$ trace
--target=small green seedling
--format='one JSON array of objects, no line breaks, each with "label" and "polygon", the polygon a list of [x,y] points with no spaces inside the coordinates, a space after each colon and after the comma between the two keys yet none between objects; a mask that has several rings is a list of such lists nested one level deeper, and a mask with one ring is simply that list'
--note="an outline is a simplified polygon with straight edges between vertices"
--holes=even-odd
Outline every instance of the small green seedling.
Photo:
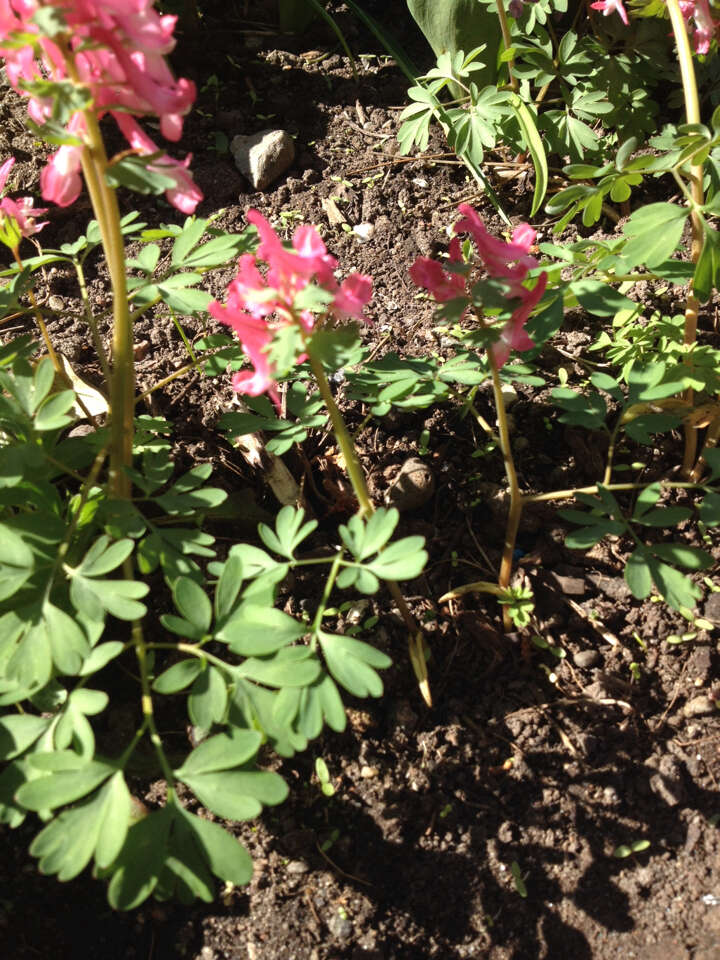
[{"label": "small green seedling", "polygon": [[517,861],[513,861],[510,866],[510,870],[512,875],[515,888],[518,894],[523,898],[527,898],[528,893],[525,881],[526,873],[524,876]]},{"label": "small green seedling", "polygon": [[320,788],[323,794],[327,797],[332,797],[335,793],[335,789],[331,782],[328,768],[326,763],[323,758],[318,757],[315,761],[315,772],[320,784]]},{"label": "small green seedling", "polygon": [[649,848],[650,844],[649,840],[644,839],[634,841],[628,845],[622,844],[615,848],[612,855],[618,859],[626,859],[634,854],[639,853]]}]

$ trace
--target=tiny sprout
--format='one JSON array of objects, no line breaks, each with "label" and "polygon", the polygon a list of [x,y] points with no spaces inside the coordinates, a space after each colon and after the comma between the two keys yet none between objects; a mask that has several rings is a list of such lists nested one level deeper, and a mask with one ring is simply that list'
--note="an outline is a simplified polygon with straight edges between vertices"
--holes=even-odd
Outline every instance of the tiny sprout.
[{"label": "tiny sprout", "polygon": [[629,667],[634,682],[639,682],[641,678],[642,674],[641,668],[639,663],[635,662],[630,662]]},{"label": "tiny sprout", "polygon": [[517,861],[512,861],[510,868],[515,888],[518,894],[523,898],[527,898],[528,893],[526,884],[525,883],[525,878]]},{"label": "tiny sprout", "polygon": [[439,818],[444,819],[449,816],[453,809],[452,804],[448,803],[442,809],[439,813]]},{"label": "tiny sprout", "polygon": [[320,783],[320,788],[323,794],[328,797],[332,797],[335,793],[335,789],[330,780],[330,774],[326,763],[323,758],[319,757],[315,761],[315,771]]},{"label": "tiny sprout", "polygon": [[644,839],[642,840],[637,840],[628,845],[622,844],[614,849],[612,856],[618,859],[625,859],[636,853],[639,853],[649,848],[650,844],[650,841]]}]

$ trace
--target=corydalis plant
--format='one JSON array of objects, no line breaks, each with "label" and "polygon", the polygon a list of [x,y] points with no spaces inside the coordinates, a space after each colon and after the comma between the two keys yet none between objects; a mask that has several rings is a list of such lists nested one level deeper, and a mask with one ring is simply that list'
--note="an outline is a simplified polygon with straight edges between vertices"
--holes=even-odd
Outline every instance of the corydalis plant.
[{"label": "corydalis plant", "polygon": [[[209,305],[209,312],[235,331],[255,370],[235,374],[233,385],[237,391],[256,396],[266,392],[279,405],[276,377],[285,373],[296,362],[307,359],[324,403],[359,506],[359,517],[369,522],[376,514],[353,440],[335,401],[326,376],[323,360],[314,338],[319,329],[351,318],[364,320],[363,309],[371,298],[372,282],[370,277],[355,272],[339,284],[334,274],[339,263],[328,252],[316,229],[308,225],[300,226],[295,232],[290,250],[285,246],[266,219],[258,211],[250,210],[247,216],[261,236],[256,256],[247,253],[240,258],[238,273],[229,286],[225,305],[215,301]],[[396,582],[388,577],[387,583],[409,631],[409,653],[422,694],[429,705],[431,701],[421,634]],[[258,258],[267,262],[267,271],[264,277],[257,265]],[[279,361],[284,369],[277,370]]]},{"label": "corydalis plant", "polygon": [[[525,351],[535,346],[525,330],[525,324],[544,294],[548,275],[542,271],[532,290],[525,285],[529,272],[539,266],[530,252],[537,235],[531,226],[522,224],[515,228],[510,243],[490,236],[477,212],[465,203],[457,208],[463,216],[454,226],[455,237],[451,240],[448,260],[442,263],[426,258],[419,258],[410,269],[412,280],[430,291],[441,306],[439,314],[469,320],[473,313],[480,326],[479,332],[487,350],[497,417],[498,434],[496,439],[502,452],[510,496],[510,503],[504,548],[501,560],[497,586],[483,583],[479,588],[496,593],[503,603],[503,620],[506,630],[512,626],[509,592],[514,549],[521,516],[523,501],[512,454],[508,423],[499,372],[513,350]],[[473,241],[463,247],[457,234],[468,233]]]},{"label": "corydalis plant", "polygon": [[167,199],[184,212],[192,213],[202,196],[188,172],[189,156],[182,163],[165,155],[140,128],[135,117],[158,116],[163,137],[176,142],[182,134],[183,118],[195,100],[195,85],[187,79],[175,79],[164,58],[174,47],[173,31],[177,17],[158,14],[150,0],[113,0],[104,3],[93,0],[62,0],[52,3],[40,3],[35,0],[0,0],[0,53],[4,58],[8,79],[16,91],[28,98],[29,117],[52,142],[62,143],[40,175],[43,198],[67,207],[80,195],[82,154],[88,131],[88,110],[98,119],[110,112],[136,154],[143,156],[154,155],[151,165],[167,179]]},{"label": "corydalis plant", "polygon": [[[266,392],[277,402],[278,397],[275,382],[276,370],[270,355],[271,344],[276,334],[283,329],[296,328],[298,347],[318,324],[318,310],[324,323],[334,317],[363,319],[363,308],[371,299],[372,282],[369,277],[355,273],[339,285],[334,273],[339,263],[328,252],[314,226],[302,225],[294,233],[291,250],[286,248],[267,220],[257,210],[249,210],[247,220],[257,228],[261,239],[256,255],[246,254],[239,259],[238,273],[228,288],[226,306],[214,300],[207,308],[213,316],[233,329],[254,367],[253,371],[238,372],[233,379],[233,386],[239,392],[255,396]],[[259,258],[268,264],[266,276],[261,273],[257,264]],[[305,355],[300,349],[295,354],[296,361]]]},{"label": "corydalis plant", "polygon": [[[483,313],[481,321],[487,331],[489,354],[496,368],[501,368],[509,357],[511,350],[525,351],[535,346],[524,329],[532,312],[544,294],[548,277],[543,271],[532,290],[524,285],[530,269],[537,268],[538,262],[530,253],[537,233],[526,223],[515,228],[510,242],[505,242],[490,235],[475,210],[465,203],[457,208],[464,217],[453,226],[455,235],[449,244],[449,259],[441,262],[422,257],[418,258],[409,270],[413,281],[430,292],[438,304],[453,301],[453,313],[460,312],[462,318],[466,318],[473,307]],[[467,232],[472,239],[476,256],[464,255],[459,235]],[[490,316],[499,309],[502,315],[497,323],[488,322]],[[501,309],[506,305],[511,310],[508,318],[506,310]]]},{"label": "corydalis plant", "polygon": [[[695,52],[700,55],[707,54],[720,26],[720,21],[714,20],[708,0],[679,0],[679,8],[685,21],[689,36],[692,38]],[[591,8],[602,12],[606,17],[616,13],[621,19],[625,26],[630,25],[627,11],[622,0],[597,0],[590,4]]]},{"label": "corydalis plant", "polygon": [[[46,208],[34,209],[34,200],[30,197],[21,197],[17,201],[3,195],[0,204],[0,240],[12,250],[16,250],[22,237],[29,237],[37,233],[46,225],[48,221],[37,222],[37,217],[41,216],[47,212]],[[15,158],[11,156],[0,168],[0,197],[4,192],[7,180],[15,162]]]}]

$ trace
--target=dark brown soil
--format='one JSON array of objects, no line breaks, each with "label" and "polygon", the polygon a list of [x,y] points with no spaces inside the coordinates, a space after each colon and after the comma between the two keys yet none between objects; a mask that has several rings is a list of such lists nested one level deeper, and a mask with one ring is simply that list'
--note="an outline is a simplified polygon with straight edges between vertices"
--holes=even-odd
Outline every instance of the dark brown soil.
[{"label": "dark brown soil", "polygon": [[[359,433],[359,454],[379,493],[429,430],[427,461],[435,475],[436,493],[427,507],[404,514],[401,532],[424,534],[431,554],[425,575],[405,587],[415,614],[427,624],[434,708],[426,709],[414,685],[402,629],[386,597],[372,600],[380,622],[370,638],[394,657],[383,699],[354,704],[346,734],[326,736],[280,768],[292,788],[289,801],[257,822],[233,827],[255,858],[255,875],[249,889],[231,891],[211,906],[148,903],[130,914],[115,914],[106,906],[103,885],[88,876],[64,885],[40,876],[26,851],[36,825],[2,833],[6,850],[0,862],[0,923],[7,960],[98,958],[105,960],[383,960],[417,958],[717,960],[720,956],[719,717],[706,702],[718,667],[717,629],[675,646],[666,639],[687,629],[686,620],[661,604],[633,600],[621,575],[627,545],[617,542],[584,554],[564,548],[565,529],[550,508],[528,512],[521,529],[522,567],[537,595],[536,632],[566,655],[562,658],[501,635],[497,608],[476,595],[442,606],[436,598],[468,580],[490,578],[503,541],[502,465],[495,455],[471,459],[481,439],[451,406],[373,422]],[[389,349],[420,356],[447,349],[433,329],[430,303],[419,299],[406,271],[417,255],[441,250],[458,202],[469,200],[499,229],[491,207],[451,158],[397,158],[395,136],[408,85],[391,61],[359,56],[357,81],[319,24],[302,38],[281,37],[236,9],[227,20],[208,14],[203,28],[185,33],[176,52],[176,70],[195,79],[201,93],[183,142],[206,198],[197,213],[207,216],[225,207],[220,225],[243,227],[245,211],[253,206],[290,231],[300,222],[318,223],[344,270],[371,273],[375,290],[366,338],[381,354]],[[259,510],[276,511],[272,495],[216,430],[217,417],[233,400],[229,382],[191,376],[160,392],[152,409],[174,422],[177,460],[212,461],[217,482],[252,497]],[[545,489],[595,481],[593,443],[558,423],[544,393],[522,387],[513,414],[519,438],[518,467],[528,489]],[[297,159],[287,176],[262,193],[253,193],[222,147],[226,140],[272,124],[296,136]],[[187,360],[171,318],[158,314],[137,324],[139,386],[144,390]],[[36,184],[37,156],[8,93],[3,102],[2,156],[20,153],[23,186]],[[86,377],[98,376],[82,322],[64,320],[50,326],[57,345]],[[566,358],[549,349],[541,360],[551,378],[559,362],[581,374],[568,359],[591,341],[586,319],[576,315],[557,341]],[[511,181],[490,174],[515,222],[527,217],[532,185],[523,166]],[[48,247],[76,238],[91,214],[83,205],[55,212],[42,241]],[[351,227],[368,222],[375,229],[369,242],[329,223],[321,201],[333,197]],[[305,449],[318,491],[323,489],[329,443],[319,435]],[[418,59],[426,55],[412,35],[403,2],[384,15]],[[145,209],[149,222],[182,220],[171,208],[127,196],[123,209]],[[342,10],[340,22],[355,51],[378,51],[377,44]],[[47,289],[73,307],[73,278],[50,269]],[[325,758],[337,793],[328,800],[312,775],[316,756]],[[720,593],[709,593],[699,607],[706,619],[720,625]],[[648,849],[623,859],[613,856],[618,846],[646,839]],[[300,580],[288,602],[300,606],[314,588]],[[230,541],[251,535],[247,525],[217,532]],[[356,428],[364,415],[358,404],[345,403],[348,420]],[[336,523],[331,503],[316,500],[316,512]],[[144,782],[147,802],[162,795],[162,784]],[[202,333],[200,322],[182,319],[188,338]],[[218,295],[232,273],[211,279]],[[102,269],[90,292],[102,297]],[[489,396],[478,399],[489,418]],[[442,154],[438,138],[427,153]]]}]

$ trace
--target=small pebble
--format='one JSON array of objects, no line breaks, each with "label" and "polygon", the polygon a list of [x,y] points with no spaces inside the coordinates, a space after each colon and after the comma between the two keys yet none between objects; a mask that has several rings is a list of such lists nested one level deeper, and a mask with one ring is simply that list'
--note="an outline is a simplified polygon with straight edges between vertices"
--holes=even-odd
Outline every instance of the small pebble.
[{"label": "small pebble", "polygon": [[416,509],[422,506],[430,500],[435,490],[435,480],[432,470],[421,458],[409,458],[403,465],[396,479],[387,492],[385,498],[387,505],[396,507],[400,512]]},{"label": "small pebble", "polygon": [[327,923],[328,928],[331,934],[339,940],[344,941],[349,939],[352,935],[353,931],[353,927],[352,923],[346,915],[342,915],[338,913],[334,913],[328,918]]},{"label": "small pebble", "polygon": [[361,223],[356,225],[351,230],[361,243],[367,242],[372,236],[374,232],[374,225],[369,223]]},{"label": "small pebble", "polygon": [[365,765],[363,765],[360,770],[360,774],[361,778],[367,779],[371,779],[377,777],[379,771],[376,767]]},{"label": "small pebble", "polygon": [[578,651],[573,656],[573,661],[576,666],[582,669],[588,669],[597,665],[601,659],[599,652],[591,649],[591,650]]},{"label": "small pebble", "polygon": [[299,875],[307,873],[309,869],[308,865],[303,860],[290,860],[286,867],[287,873],[293,875]]},{"label": "small pebble", "polygon": [[717,710],[717,705],[708,696],[702,695],[689,700],[683,708],[683,715],[688,718],[699,717],[714,714]]}]

